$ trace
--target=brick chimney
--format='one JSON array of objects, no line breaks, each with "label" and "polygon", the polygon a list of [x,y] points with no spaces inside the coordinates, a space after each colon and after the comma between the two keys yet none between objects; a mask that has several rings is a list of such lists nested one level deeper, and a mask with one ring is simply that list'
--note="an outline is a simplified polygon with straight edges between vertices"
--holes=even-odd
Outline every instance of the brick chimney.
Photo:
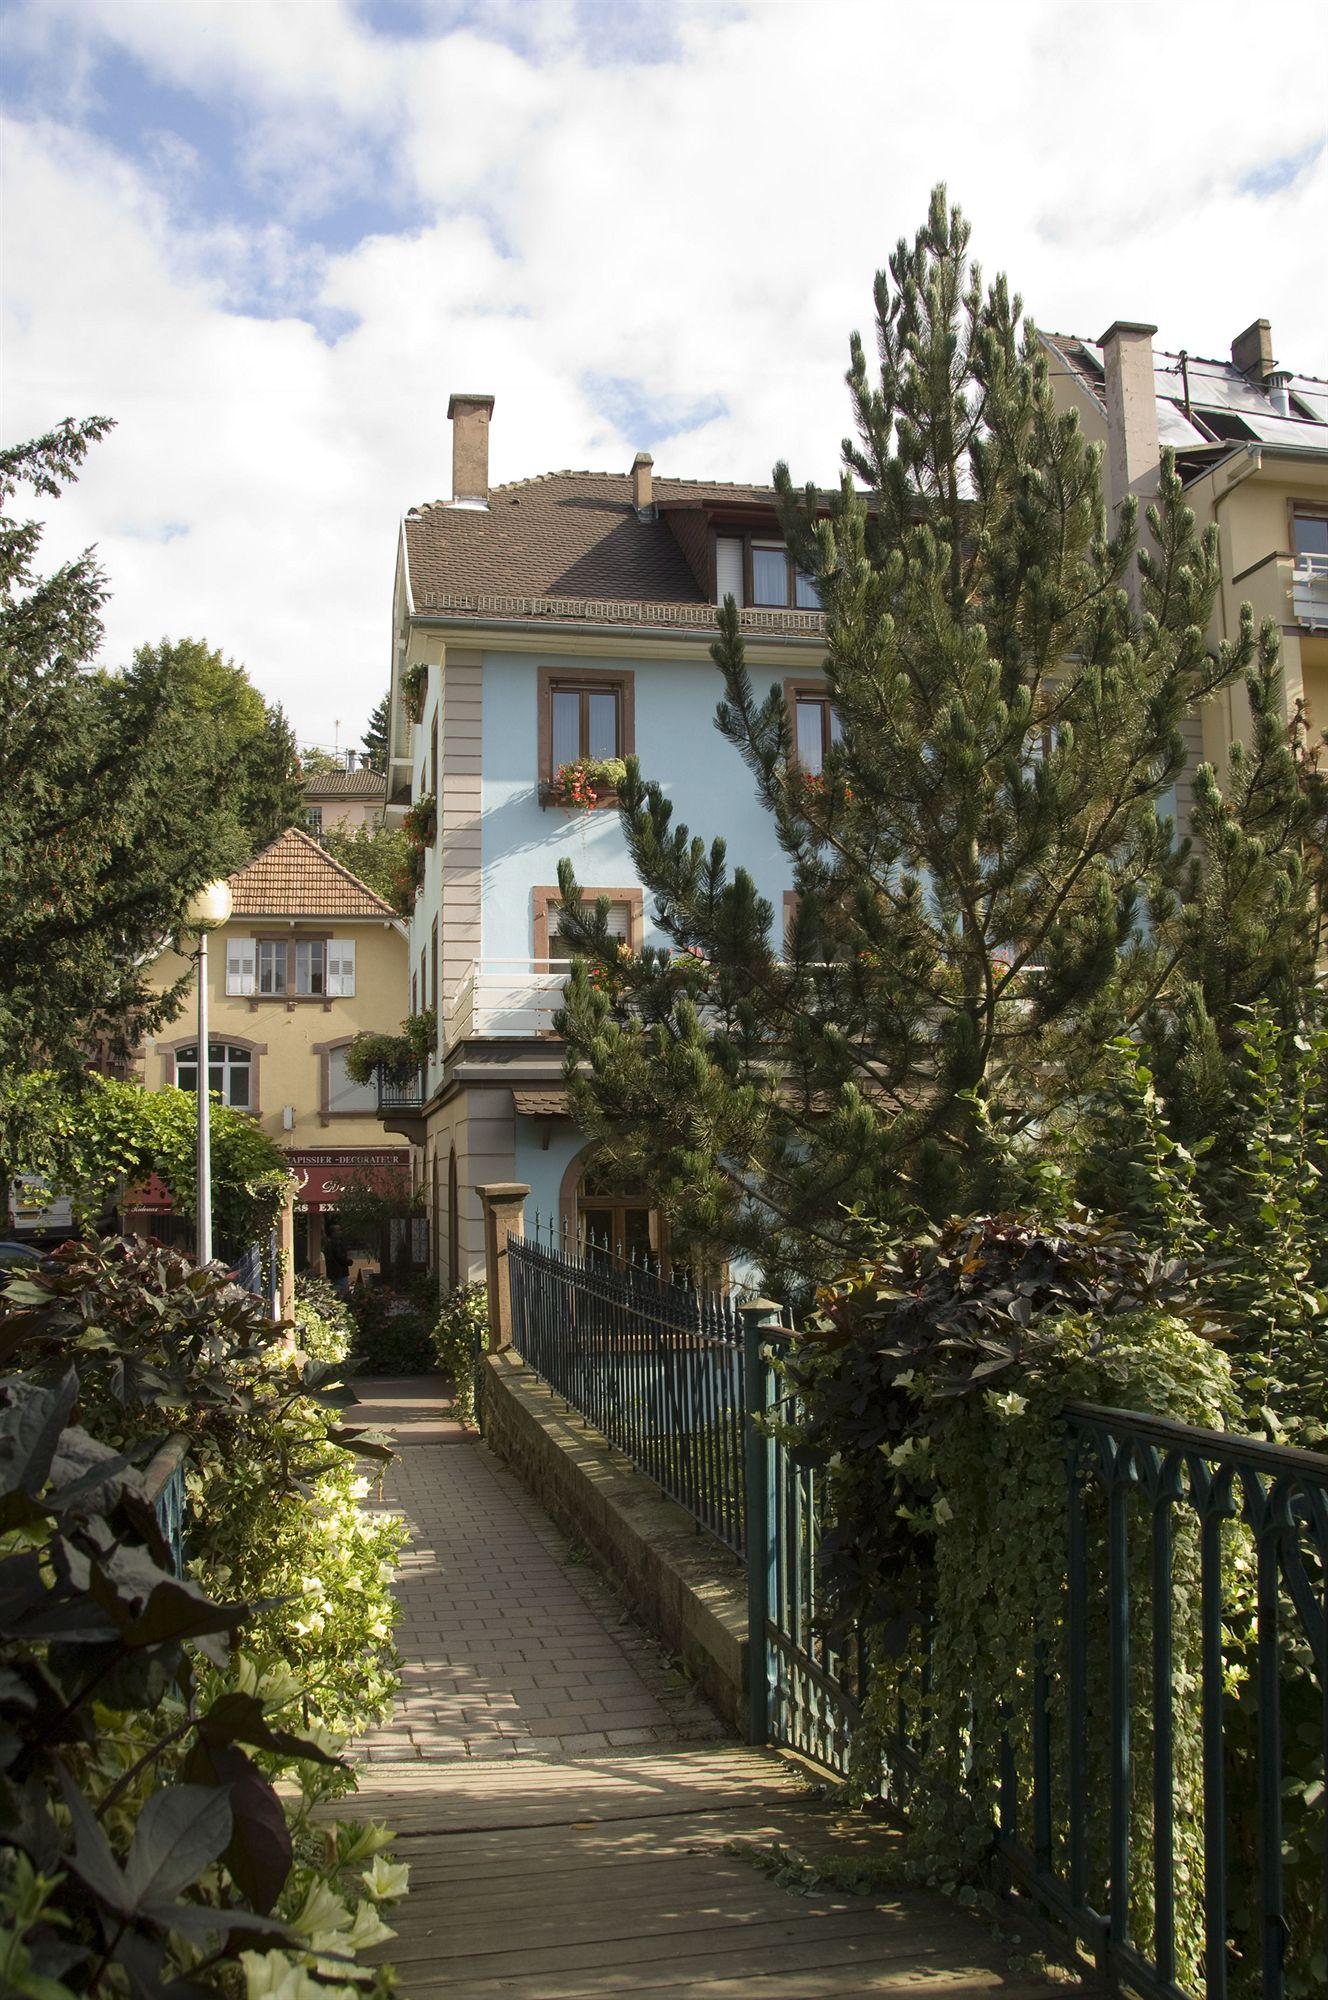
[{"label": "brick chimney", "polygon": [[630,473],[632,488],[633,506],[639,517],[653,514],[652,483],[653,459],[648,453],[637,452]]},{"label": "brick chimney", "polygon": [[1233,363],[1249,380],[1261,386],[1276,367],[1273,350],[1270,322],[1266,319],[1257,319],[1231,342],[1231,355]]},{"label": "brick chimney", "polygon": [[490,417],[494,406],[494,396],[485,394],[452,394],[449,400],[447,415],[453,426],[453,502],[487,506],[489,494],[488,450]]},{"label": "brick chimney", "polygon": [[1108,436],[1107,483],[1109,501],[1114,510],[1131,492],[1142,501],[1155,495],[1161,466],[1152,342],[1157,327],[1148,324],[1117,321],[1100,338],[1104,356]]}]

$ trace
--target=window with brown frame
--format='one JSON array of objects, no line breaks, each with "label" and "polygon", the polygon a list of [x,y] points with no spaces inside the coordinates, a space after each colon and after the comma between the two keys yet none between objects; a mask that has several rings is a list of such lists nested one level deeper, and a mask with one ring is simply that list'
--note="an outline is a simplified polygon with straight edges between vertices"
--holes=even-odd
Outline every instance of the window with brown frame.
[{"label": "window with brown frame", "polygon": [[830,748],[842,741],[842,723],[822,683],[802,683],[785,682],[785,700],[789,719],[794,760],[810,776],[820,775],[824,770]]},{"label": "window with brown frame", "polygon": [[[322,1000],[354,993],[354,945],[346,946],[326,936],[259,936],[252,941],[254,961],[244,960],[250,967],[249,983],[244,985],[243,967],[233,976],[230,949],[228,945],[227,990],[248,991],[255,999]],[[237,966],[250,940],[238,941],[235,955]],[[350,953],[343,968],[343,953]]]},{"label": "window with brown frame", "polygon": [[[538,683],[539,777],[542,793],[552,786],[559,768],[586,759],[621,759],[634,752],[634,676],[630,673],[595,669],[561,670],[542,668]],[[612,793],[602,789],[598,803],[612,803]]]},{"label": "window with brown frame", "polygon": [[715,544],[717,602],[731,594],[740,607],[820,609],[819,590],[813,578],[798,567],[784,542],[772,536],[748,533],[719,534]]},{"label": "window with brown frame", "polygon": [[[606,896],[610,899],[609,922],[610,933],[623,939],[633,951],[640,951],[643,935],[643,891],[639,888],[599,888],[587,886],[584,892],[585,901],[593,903]],[[560,944],[559,924],[561,893],[557,886],[541,885],[533,890],[533,956],[537,962],[546,965],[552,960],[570,956],[570,948]]]}]

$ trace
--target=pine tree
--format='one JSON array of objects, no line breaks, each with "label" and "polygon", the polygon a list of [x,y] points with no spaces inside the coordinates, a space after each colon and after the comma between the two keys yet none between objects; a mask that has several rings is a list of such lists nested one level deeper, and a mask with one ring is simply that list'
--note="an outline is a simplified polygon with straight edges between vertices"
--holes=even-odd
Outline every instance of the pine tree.
[{"label": "pine tree", "polygon": [[384,695],[371,712],[362,740],[362,747],[366,755],[370,769],[381,773],[386,771],[388,749],[390,714],[390,693]]},{"label": "pine tree", "polygon": [[[671,1217],[676,1236],[709,1251],[751,1253],[775,1283],[834,1270],[854,1236],[854,1213],[903,1221],[1012,1199],[1011,1162],[1047,1143],[1100,1076],[1110,1038],[1137,1028],[1184,975],[1199,865],[1177,842],[1160,803],[1183,766],[1182,718],[1238,675],[1275,675],[1275,636],[1256,637],[1247,615],[1235,640],[1210,657],[1203,636],[1218,579],[1216,533],[1198,534],[1168,459],[1138,565],[1135,503],[1106,520],[1098,452],[1054,405],[1044,355],[1002,277],[986,288],[967,258],[969,228],[939,188],[914,243],[901,242],[874,287],[879,365],[873,380],[856,334],[847,378],[856,424],[839,490],[829,501],[775,469],[786,536],[797,563],[816,578],[825,614],[826,683],[843,731],[817,778],[800,772],[781,689],[756,694],[733,601],[723,606],[714,657],[725,682],[716,722],[743,755],[790,863],[797,901],[788,936],[746,872],[674,821],[665,792],[631,761],[618,800],[631,855],[672,948],[627,955],[607,934],[605,908],[580,910],[572,866],[561,864],[564,932],[584,955],[569,984],[562,1018],[573,1112],[625,1172],[643,1179]],[[1236,983],[1243,988],[1288,946],[1295,896],[1257,915],[1265,929]],[[1260,832],[1270,850],[1287,829]]]}]

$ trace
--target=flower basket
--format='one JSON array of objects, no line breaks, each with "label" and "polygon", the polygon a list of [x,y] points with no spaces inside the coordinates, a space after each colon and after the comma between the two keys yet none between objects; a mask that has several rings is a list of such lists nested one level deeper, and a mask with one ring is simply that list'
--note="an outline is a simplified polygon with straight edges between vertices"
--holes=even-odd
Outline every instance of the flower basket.
[{"label": "flower basket", "polygon": [[402,702],[409,721],[415,725],[422,721],[424,704],[428,680],[428,666],[426,662],[416,662],[403,671],[400,682]]},{"label": "flower basket", "polygon": [[582,758],[560,766],[551,782],[545,789],[545,802],[576,811],[592,810],[598,805],[609,801],[626,775],[625,761],[619,758]]}]

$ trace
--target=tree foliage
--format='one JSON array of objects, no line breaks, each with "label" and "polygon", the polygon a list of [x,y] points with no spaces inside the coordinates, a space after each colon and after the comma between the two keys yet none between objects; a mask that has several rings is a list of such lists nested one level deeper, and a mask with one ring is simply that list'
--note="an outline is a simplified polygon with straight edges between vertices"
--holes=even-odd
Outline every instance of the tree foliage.
[{"label": "tree foliage", "polygon": [[393,907],[398,907],[399,885],[409,865],[409,841],[401,826],[374,823],[354,826],[334,825],[325,828],[319,838],[326,851]]},{"label": "tree foliage", "polygon": [[362,747],[372,770],[382,773],[386,773],[389,744],[390,692],[385,694],[370,713],[362,740]]},{"label": "tree foliage", "polygon": [[[1044,355],[1002,277],[987,287],[968,261],[968,227],[939,188],[914,243],[901,242],[876,284],[877,371],[854,335],[848,381],[857,430],[837,495],[797,491],[784,465],[774,472],[792,555],[816,580],[825,614],[825,682],[843,731],[818,774],[799,767],[782,689],[756,693],[736,607],[726,602],[713,655],[725,681],[717,725],[742,754],[790,864],[797,907],[787,930],[746,871],[674,821],[665,791],[631,760],[617,793],[626,842],[670,947],[627,953],[562,863],[563,932],[581,952],[562,1013],[573,1114],[664,1206],[680,1239],[756,1256],[775,1285],[837,1269],[860,1214],[898,1219],[1001,1205],[1017,1197],[1021,1155],[1004,1142],[1053,1128],[1102,1074],[1104,1045],[1147,1020],[1165,1038],[1184,1000],[1201,1003],[1220,1043],[1238,1006],[1274,987],[1288,1006],[1306,977],[1306,886],[1298,849],[1304,818],[1291,764],[1273,741],[1277,633],[1250,620],[1213,655],[1203,637],[1219,575],[1215,533],[1199,534],[1168,456],[1142,544],[1133,500],[1107,521],[1097,451],[1055,406]],[[1182,723],[1194,706],[1244,675],[1262,704],[1258,742],[1222,797],[1210,772],[1200,775],[1200,829],[1214,860],[1205,867],[1173,836],[1168,794],[1184,763]]]},{"label": "tree foliage", "polygon": [[0,453],[0,1179],[14,1168],[5,1114],[32,1068],[54,1070],[65,1085],[77,1086],[96,1047],[121,1057],[179,1012],[186,980],[159,992],[151,976],[152,960],[181,927],[190,897],[201,884],[244,861],[281,812],[288,731],[236,668],[194,641],[142,649],[123,673],[95,668],[108,585],[90,549],[45,576],[38,572],[41,524],[13,516],[12,503],[22,487],[54,499],[76,476],[90,446],[109,428],[96,417]]}]

